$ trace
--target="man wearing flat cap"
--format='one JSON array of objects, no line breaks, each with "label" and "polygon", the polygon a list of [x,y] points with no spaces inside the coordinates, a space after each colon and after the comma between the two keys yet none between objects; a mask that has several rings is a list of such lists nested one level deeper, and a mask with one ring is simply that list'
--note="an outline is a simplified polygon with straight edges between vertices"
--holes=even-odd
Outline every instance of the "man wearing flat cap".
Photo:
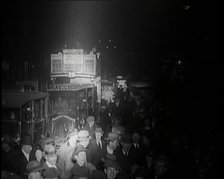
[{"label": "man wearing flat cap", "polygon": [[88,131],[90,136],[91,136],[92,140],[94,138],[94,134],[97,127],[100,127],[96,124],[95,120],[95,117],[93,116],[88,116],[86,120],[86,123],[84,127],[85,128],[83,129]]},{"label": "man wearing flat cap", "polygon": [[27,136],[22,137],[21,143],[22,145],[21,149],[14,153],[12,157],[12,165],[13,171],[21,177],[21,178],[25,179],[29,178],[28,177],[26,173],[26,167],[29,161],[35,160],[35,155],[31,155],[32,145],[32,139],[30,135],[25,135]]},{"label": "man wearing flat cap", "polygon": [[76,179],[81,178],[79,177],[85,178],[87,179],[89,175],[90,171],[89,170],[86,166],[87,164],[86,153],[87,149],[82,146],[83,145],[77,144],[77,146],[75,148],[74,152],[72,156],[72,160],[76,162],[75,163],[72,169],[71,170],[71,177],[72,179]]},{"label": "man wearing flat cap", "polygon": [[[130,174],[131,166],[131,158],[132,156],[130,154],[130,150],[132,143],[132,138],[131,134],[127,133],[125,133],[123,137],[121,139],[120,144],[121,142],[121,147],[120,147],[115,151],[115,155],[117,159],[117,161],[119,164],[122,170],[122,172],[126,174]],[[129,177],[130,179],[130,176]]]},{"label": "man wearing flat cap", "polygon": [[56,179],[59,178],[60,174],[60,172],[59,168],[56,164],[57,160],[57,155],[56,150],[54,146],[50,144],[46,144],[48,145],[45,145],[44,150],[46,161],[43,165],[43,177],[46,178],[52,178]]},{"label": "man wearing flat cap", "polygon": [[27,165],[26,167],[28,176],[28,179],[41,179],[43,178],[41,174],[43,169],[40,163],[41,162],[39,162],[35,160],[34,161],[30,161]]},{"label": "man wearing flat cap", "polygon": [[104,166],[104,171],[106,175],[106,179],[116,179],[118,174],[120,170],[120,167],[118,162],[117,164],[116,158],[115,156],[115,159],[111,158],[107,158],[105,161]]},{"label": "man wearing flat cap", "polygon": [[141,140],[141,136],[142,138],[140,131],[137,129],[136,129],[132,131],[132,144],[130,149],[131,161],[132,165],[137,164],[141,166],[144,165],[145,158],[144,157],[146,153],[145,148]]}]

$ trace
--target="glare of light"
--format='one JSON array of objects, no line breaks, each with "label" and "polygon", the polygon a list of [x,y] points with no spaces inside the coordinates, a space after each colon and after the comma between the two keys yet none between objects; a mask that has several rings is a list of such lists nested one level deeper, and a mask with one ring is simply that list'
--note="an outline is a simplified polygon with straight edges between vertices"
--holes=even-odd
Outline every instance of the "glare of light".
[{"label": "glare of light", "polygon": [[181,60],[178,60],[178,65],[180,65],[182,63]]},{"label": "glare of light", "polygon": [[191,9],[190,8],[190,6],[188,4],[186,7],[185,5],[185,10]]}]

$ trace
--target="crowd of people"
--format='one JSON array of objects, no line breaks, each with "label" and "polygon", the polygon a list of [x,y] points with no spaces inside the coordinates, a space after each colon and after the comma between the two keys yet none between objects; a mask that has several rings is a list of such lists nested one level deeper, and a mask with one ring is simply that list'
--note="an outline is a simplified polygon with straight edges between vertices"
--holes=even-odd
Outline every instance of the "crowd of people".
[{"label": "crowd of people", "polygon": [[154,179],[179,178],[183,179],[187,178],[204,179],[212,178],[217,175],[216,149],[216,145],[208,144],[207,146],[193,145],[187,135],[173,136],[168,134],[162,123],[164,117],[161,111],[154,106],[146,103],[140,95],[136,95],[126,89],[116,94],[115,103],[108,108],[101,110],[101,120],[97,121],[93,115],[87,116],[85,126],[81,129],[75,129],[69,132],[67,141],[57,150],[52,140],[41,142],[36,146],[32,146],[31,136],[27,135],[23,136],[21,142],[21,146],[13,146],[9,136],[2,137],[2,178],[8,178],[37,179],[44,178],[73,179]]}]

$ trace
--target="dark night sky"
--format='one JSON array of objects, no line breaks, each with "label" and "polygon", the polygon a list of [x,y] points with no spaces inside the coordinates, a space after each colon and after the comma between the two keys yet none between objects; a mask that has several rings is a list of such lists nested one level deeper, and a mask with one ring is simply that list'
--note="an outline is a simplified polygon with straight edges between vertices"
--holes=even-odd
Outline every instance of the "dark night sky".
[{"label": "dark night sky", "polygon": [[[101,53],[104,66],[102,70],[115,74],[122,73],[143,74],[152,75],[150,72],[157,74],[163,61],[179,59],[183,60],[186,69],[185,90],[188,95],[183,96],[179,91],[180,88],[172,89],[168,92],[169,85],[160,88],[162,92],[160,98],[165,97],[169,107],[176,95],[176,107],[174,111],[180,111],[179,114],[191,122],[200,119],[197,127],[201,128],[201,124],[211,126],[211,123],[216,123],[219,116],[216,106],[219,102],[220,87],[217,83],[222,71],[219,63],[220,55],[219,39],[220,31],[219,25],[220,21],[219,17],[220,7],[218,1],[195,0],[168,0],[130,1],[113,0],[109,1],[65,1],[52,1],[29,2],[23,1],[9,2],[1,4],[2,40],[2,59],[9,61],[10,65],[17,64],[22,64],[27,59],[34,67],[33,72],[35,72],[37,77],[44,79],[49,78],[50,66],[50,53],[57,53],[63,49],[66,43],[69,48],[74,48],[77,40],[81,43],[81,47],[85,49],[91,49],[94,45]],[[210,122],[204,123],[204,118],[209,118]],[[193,114],[197,110],[197,115]],[[97,42],[100,38],[101,42]],[[112,48],[116,45],[116,49]]]},{"label": "dark night sky", "polygon": [[[50,53],[56,53],[62,50],[65,44],[70,48],[74,48],[77,40],[81,43],[81,48],[90,49],[95,45],[104,56],[105,70],[110,70],[112,64],[120,72],[124,71],[129,72],[134,70],[138,73],[153,67],[162,60],[172,58],[176,55],[180,55],[189,60],[188,64],[205,63],[210,63],[209,59],[217,59],[218,48],[217,44],[219,32],[218,23],[218,5],[215,1],[208,3],[205,1],[200,1],[172,0],[168,1],[164,0],[138,1],[125,1],[114,0],[110,1],[57,1],[53,2],[49,1],[37,1],[31,2],[25,1],[5,3],[1,6],[2,30],[2,34],[3,58],[17,63],[22,62],[27,58],[35,67],[36,71],[43,71],[42,75],[48,75],[50,68]],[[197,61],[192,62],[193,59],[197,59]],[[101,43],[97,43],[100,38]],[[138,64],[138,70],[135,69]],[[111,39],[111,43],[107,42]],[[109,49],[105,48],[109,45]],[[116,45],[116,49],[112,48]]]}]

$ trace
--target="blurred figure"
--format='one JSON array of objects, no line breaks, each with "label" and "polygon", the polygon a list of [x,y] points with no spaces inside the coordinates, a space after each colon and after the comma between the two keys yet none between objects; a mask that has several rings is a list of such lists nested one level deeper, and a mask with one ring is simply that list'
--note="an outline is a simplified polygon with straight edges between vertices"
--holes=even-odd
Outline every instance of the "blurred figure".
[{"label": "blurred figure", "polygon": [[113,126],[112,127],[112,132],[117,134],[118,136],[118,140],[120,143],[121,138],[124,136],[125,132],[125,128],[123,126],[119,125],[115,125]]},{"label": "blurred figure", "polygon": [[12,156],[15,152],[15,151],[12,146],[12,140],[10,136],[8,135],[6,135],[2,137],[1,154],[2,160],[1,158],[2,169],[3,171],[12,172],[13,172],[12,165],[12,161],[11,161]]},{"label": "blurred figure", "polygon": [[94,137],[94,133],[97,127],[99,127],[95,122],[95,117],[93,116],[88,116],[86,120],[87,123],[85,125],[83,129],[88,131],[90,136],[91,136],[92,140]]},{"label": "blurred figure", "polygon": [[104,139],[107,141],[107,145],[106,149],[108,154],[113,154],[114,152],[117,148],[119,143],[118,142],[119,138],[117,134],[115,133],[110,132],[109,134],[108,132],[108,136]]},{"label": "blurred figure", "polygon": [[117,159],[117,161],[119,164],[121,169],[121,173],[124,173],[130,177],[131,161],[130,150],[132,143],[132,139],[131,134],[127,133],[121,138],[120,144],[121,142],[121,147],[116,150],[115,151],[115,155]]},{"label": "blurred figure", "polygon": [[73,132],[69,133],[68,138],[68,140],[59,148],[58,153],[58,161],[57,163],[61,170],[60,177],[62,179],[70,178],[69,177],[70,175],[68,171],[66,171],[66,167],[65,162],[68,155],[70,153],[72,154],[73,151],[75,146],[76,146],[77,142],[78,135],[78,131],[76,128]]},{"label": "blurred figure", "polygon": [[132,132],[132,144],[130,150],[130,155],[132,156],[131,159],[131,164],[134,165],[144,166],[145,164],[145,148],[141,141],[141,137],[140,133],[137,129]]},{"label": "blurred figure", "polygon": [[169,172],[168,171],[168,161],[166,156],[164,155],[159,155],[155,162],[155,167],[154,165],[155,173],[155,177],[159,179],[164,179],[171,178],[171,176]]},{"label": "blurred figure", "polygon": [[116,116],[117,117],[121,120],[123,116],[123,111],[120,103],[120,99],[118,98],[116,98],[115,101],[116,102],[112,105],[110,113],[112,118],[113,117]]}]

